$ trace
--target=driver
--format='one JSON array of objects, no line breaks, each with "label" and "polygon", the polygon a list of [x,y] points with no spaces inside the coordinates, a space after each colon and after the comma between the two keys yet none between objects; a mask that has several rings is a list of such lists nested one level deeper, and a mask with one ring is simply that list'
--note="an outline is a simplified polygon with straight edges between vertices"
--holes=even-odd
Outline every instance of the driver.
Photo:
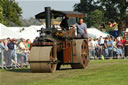
[{"label": "driver", "polygon": [[60,26],[62,29],[63,30],[68,30],[69,27],[68,22],[68,17],[65,17],[60,24]]}]

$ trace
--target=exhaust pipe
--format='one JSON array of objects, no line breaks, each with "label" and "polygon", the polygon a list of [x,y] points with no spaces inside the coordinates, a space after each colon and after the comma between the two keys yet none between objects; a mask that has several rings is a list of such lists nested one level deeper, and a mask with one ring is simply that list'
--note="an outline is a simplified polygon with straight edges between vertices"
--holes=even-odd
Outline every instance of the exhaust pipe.
[{"label": "exhaust pipe", "polygon": [[46,29],[50,29],[51,27],[51,8],[49,7],[45,7],[45,16],[46,20],[45,21],[46,25]]}]

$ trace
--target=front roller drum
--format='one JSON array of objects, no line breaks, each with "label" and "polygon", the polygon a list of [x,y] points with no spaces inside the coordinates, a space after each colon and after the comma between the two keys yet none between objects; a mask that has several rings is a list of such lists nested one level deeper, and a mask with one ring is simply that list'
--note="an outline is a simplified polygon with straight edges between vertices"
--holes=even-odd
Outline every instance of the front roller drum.
[{"label": "front roller drum", "polygon": [[30,70],[35,73],[35,72],[39,72],[37,73],[42,72],[54,72],[56,69],[56,64],[57,66],[56,61],[57,61],[56,58],[56,49],[51,46],[46,46],[48,47],[44,46],[46,47],[32,47],[29,60],[30,66]]},{"label": "front roller drum", "polygon": [[79,63],[77,64],[71,64],[71,67],[74,69],[84,69],[88,64],[88,44],[86,40],[75,40],[76,46],[76,51],[77,59]]}]

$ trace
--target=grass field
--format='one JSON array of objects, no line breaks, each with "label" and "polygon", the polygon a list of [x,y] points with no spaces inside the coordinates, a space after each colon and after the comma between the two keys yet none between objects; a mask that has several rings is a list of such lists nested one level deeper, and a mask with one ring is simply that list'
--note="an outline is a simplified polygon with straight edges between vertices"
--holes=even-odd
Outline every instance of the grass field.
[{"label": "grass field", "polygon": [[91,61],[90,61],[88,66],[87,68],[83,70],[84,69],[71,69],[70,66],[63,66],[62,70],[59,70],[54,73],[32,73],[28,70],[30,69],[23,68],[25,69],[7,70],[0,70],[0,85],[128,85],[128,60],[103,60],[105,61],[99,60],[93,60]]}]

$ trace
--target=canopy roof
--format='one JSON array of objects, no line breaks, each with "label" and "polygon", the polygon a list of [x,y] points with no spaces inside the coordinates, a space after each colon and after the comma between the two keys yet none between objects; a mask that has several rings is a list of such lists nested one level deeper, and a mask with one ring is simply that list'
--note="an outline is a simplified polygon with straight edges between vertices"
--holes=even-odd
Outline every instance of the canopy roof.
[{"label": "canopy roof", "polygon": [[[82,17],[80,18],[85,17],[85,15],[79,12],[73,11],[63,11],[51,10],[51,14],[54,18],[66,16],[67,17]],[[36,19],[44,19],[45,17],[45,11],[40,13],[36,15],[35,14]]]}]

